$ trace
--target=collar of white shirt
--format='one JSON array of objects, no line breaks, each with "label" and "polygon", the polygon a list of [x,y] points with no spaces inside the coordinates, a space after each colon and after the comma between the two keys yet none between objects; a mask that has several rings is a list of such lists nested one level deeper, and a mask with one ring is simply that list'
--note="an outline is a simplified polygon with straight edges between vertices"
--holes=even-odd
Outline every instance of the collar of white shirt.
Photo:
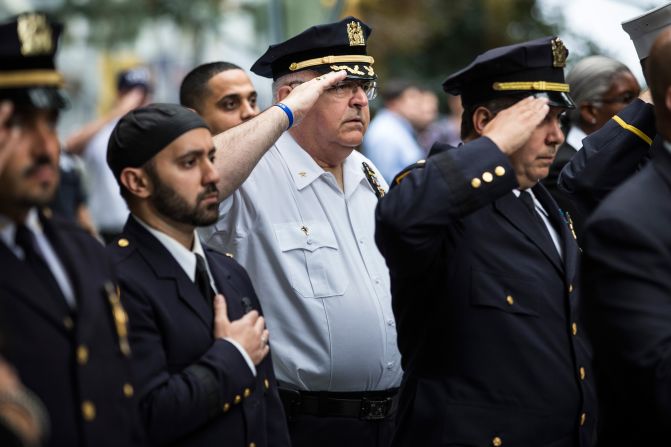
[{"label": "collar of white shirt", "polygon": [[572,147],[578,152],[582,147],[582,140],[587,137],[586,133],[576,126],[572,126],[569,130],[566,137],[566,143]]},{"label": "collar of white shirt", "polygon": [[[669,153],[671,153],[671,142],[665,140],[663,144],[664,144],[664,146]],[[1,226],[1,222],[0,224]]]},{"label": "collar of white shirt", "polygon": [[[321,176],[330,174],[318,165],[314,159],[299,145],[287,131],[276,141],[276,146],[286,163],[297,190],[301,190],[308,186]],[[350,154],[343,163],[343,175],[345,186],[345,193],[348,197],[365,178],[362,167],[356,160],[355,154]]]},{"label": "collar of white shirt", "polygon": [[[549,218],[549,216],[547,212],[538,200],[530,187],[524,191],[529,192],[533,199],[534,204],[537,211],[541,212],[544,216]],[[517,188],[513,189],[514,194],[518,199],[521,193],[521,190]]]},{"label": "collar of white shirt", "polygon": [[213,282],[206,256],[196,231],[194,229],[194,242],[192,250],[189,250],[176,240],[170,236],[152,227],[133,214],[133,218],[155,237],[170,253],[186,274],[191,281],[195,281],[196,259],[195,254],[201,255],[205,261],[211,283]]}]

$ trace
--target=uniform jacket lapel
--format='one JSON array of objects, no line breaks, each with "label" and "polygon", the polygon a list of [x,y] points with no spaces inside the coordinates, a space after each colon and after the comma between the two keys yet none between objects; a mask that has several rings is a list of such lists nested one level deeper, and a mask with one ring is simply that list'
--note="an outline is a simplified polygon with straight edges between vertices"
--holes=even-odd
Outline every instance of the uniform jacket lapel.
[{"label": "uniform jacket lapel", "polygon": [[5,274],[7,278],[21,278],[21,281],[16,280],[9,282],[5,282],[5,290],[0,293],[7,293],[15,299],[20,300],[31,306],[38,313],[42,315],[59,327],[65,330],[63,323],[64,317],[68,315],[70,311],[68,305],[61,299],[57,299],[49,292],[38,278],[25,263],[18,258],[4,243],[0,243],[0,267],[3,277]]},{"label": "uniform jacket lapel", "polygon": [[244,308],[241,300],[243,296],[242,293],[232,280],[231,272],[228,267],[221,263],[214,260],[210,249],[204,246],[205,253],[208,261],[208,265],[215,282],[218,292],[224,296],[226,301],[228,317],[232,321],[241,318],[244,314]]},{"label": "uniform jacket lapel", "polygon": [[575,238],[568,224],[567,219],[561,212],[557,203],[544,186],[539,184],[533,188],[534,193],[548,214],[549,218],[560,237],[563,248],[563,264],[567,282],[574,281],[573,275],[577,268],[578,255],[579,249]]},{"label": "uniform jacket lapel", "polygon": [[212,328],[213,313],[212,306],[208,304],[201,294],[198,288],[188,277],[166,248],[149,232],[130,215],[123,231],[140,247],[140,252],[154,272],[157,278],[164,279],[170,279],[174,281],[180,298],[203,322],[208,328]]},{"label": "uniform jacket lapel", "polygon": [[564,275],[564,268],[556,248],[548,238],[547,238],[530,218],[529,213],[525,206],[512,192],[495,201],[494,204],[495,209],[501,214],[514,226],[536,245],[557,270],[560,274]]}]

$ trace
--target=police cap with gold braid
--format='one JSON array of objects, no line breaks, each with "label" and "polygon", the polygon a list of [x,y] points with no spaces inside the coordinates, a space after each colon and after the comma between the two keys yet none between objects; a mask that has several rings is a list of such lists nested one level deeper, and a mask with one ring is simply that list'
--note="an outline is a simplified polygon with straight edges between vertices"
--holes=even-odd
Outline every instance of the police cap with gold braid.
[{"label": "police cap with gold braid", "polygon": [[31,105],[38,108],[62,108],[68,103],[60,89],[64,83],[62,75],[55,69],[54,56],[57,49],[58,39],[62,30],[62,26],[49,20],[45,14],[33,12],[15,16],[0,24],[0,99],[10,99],[16,106]]},{"label": "police cap with gold braid", "polygon": [[463,104],[467,106],[477,105],[500,97],[524,94],[548,98],[551,106],[574,108],[575,104],[569,95],[569,85],[565,82],[564,73],[568,51],[559,37],[545,37],[523,43],[492,49],[476,57],[474,61],[465,68],[449,76],[443,84],[443,88],[448,94],[461,95]]},{"label": "police cap with gold braid", "polygon": [[312,70],[322,74],[333,71],[346,70],[348,78],[352,79],[373,80],[377,79],[373,67],[374,59],[366,53],[366,43],[371,31],[370,27],[355,17],[350,16],[338,22],[313,26],[284,42],[269,46],[266,52],[251,66],[251,71],[260,76],[276,79],[284,75],[304,70]]}]

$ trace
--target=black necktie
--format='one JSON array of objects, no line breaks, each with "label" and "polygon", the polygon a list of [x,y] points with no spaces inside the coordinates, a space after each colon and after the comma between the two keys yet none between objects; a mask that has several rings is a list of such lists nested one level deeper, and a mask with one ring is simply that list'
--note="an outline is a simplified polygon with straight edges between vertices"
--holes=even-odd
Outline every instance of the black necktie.
[{"label": "black necktie", "polygon": [[533,220],[538,228],[545,237],[551,242],[552,246],[556,248],[554,242],[546,225],[540,214],[536,211],[535,206],[534,200],[530,192],[526,190],[521,190],[519,198],[533,217]]},{"label": "black necktie", "polygon": [[200,291],[202,296],[205,298],[208,305],[211,305],[215,294],[214,290],[212,289],[204,258],[200,254],[195,254],[196,258],[196,267],[195,282],[198,287]]},{"label": "black necktie", "polygon": [[15,243],[23,250],[25,257],[25,261],[46,288],[65,302],[67,302],[61,288],[48,265],[44,259],[37,245],[37,242],[33,233],[29,228],[24,225],[18,225],[15,236]]}]

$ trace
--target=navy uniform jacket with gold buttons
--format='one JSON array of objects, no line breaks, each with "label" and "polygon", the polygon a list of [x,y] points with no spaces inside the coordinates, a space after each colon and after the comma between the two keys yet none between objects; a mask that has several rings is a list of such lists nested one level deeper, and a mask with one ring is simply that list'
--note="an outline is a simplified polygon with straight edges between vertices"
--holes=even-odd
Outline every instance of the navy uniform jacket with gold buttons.
[{"label": "navy uniform jacket with gold buttons", "polygon": [[593,339],[602,417],[600,446],[640,446],[667,445],[671,436],[671,371],[669,367],[671,343],[671,202],[668,197],[671,190],[671,155],[663,146],[644,168],[607,197],[588,220],[585,234],[583,274],[587,329]]},{"label": "navy uniform jacket with gold buttons", "polygon": [[47,446],[87,447],[136,445],[138,424],[127,350],[122,351],[121,344],[125,329],[120,307],[115,301],[112,270],[102,246],[89,235],[73,224],[40,216],[45,233],[66,270],[75,292],[76,310],[72,311],[63,300],[57,301],[27,265],[16,257],[5,244],[0,242],[0,306],[6,328],[5,354],[8,361],[15,367],[22,382],[44,402],[49,414],[51,433]]},{"label": "navy uniform jacket with gold buttons", "polygon": [[[121,286],[121,299],[129,314],[131,347],[134,353],[134,372],[137,377],[141,416],[152,445],[207,446],[221,445],[232,446],[288,446],[289,442],[284,414],[277,390],[269,354],[258,366],[256,379],[240,353],[231,342],[213,338],[213,309],[205,300],[197,287],[186,275],[178,263],[159,241],[131,216],[118,240],[108,246],[117,270]],[[241,318],[246,313],[242,298],[248,297],[254,309],[261,310],[247,273],[237,262],[204,246],[210,269],[218,290],[226,299],[228,316],[231,321]]]},{"label": "navy uniform jacket with gold buttons", "polygon": [[559,234],[565,251],[563,262],[551,242],[544,239],[524,204],[511,192],[518,184],[507,158],[489,138],[481,138],[457,148],[430,155],[423,168],[413,170],[380,201],[376,211],[376,239],[391,271],[393,305],[398,328],[398,337],[405,373],[394,446],[436,445],[565,447],[592,445],[595,426],[595,401],[590,363],[590,350],[579,321],[577,280],[578,250],[574,237],[546,189],[541,184],[532,188]]}]

